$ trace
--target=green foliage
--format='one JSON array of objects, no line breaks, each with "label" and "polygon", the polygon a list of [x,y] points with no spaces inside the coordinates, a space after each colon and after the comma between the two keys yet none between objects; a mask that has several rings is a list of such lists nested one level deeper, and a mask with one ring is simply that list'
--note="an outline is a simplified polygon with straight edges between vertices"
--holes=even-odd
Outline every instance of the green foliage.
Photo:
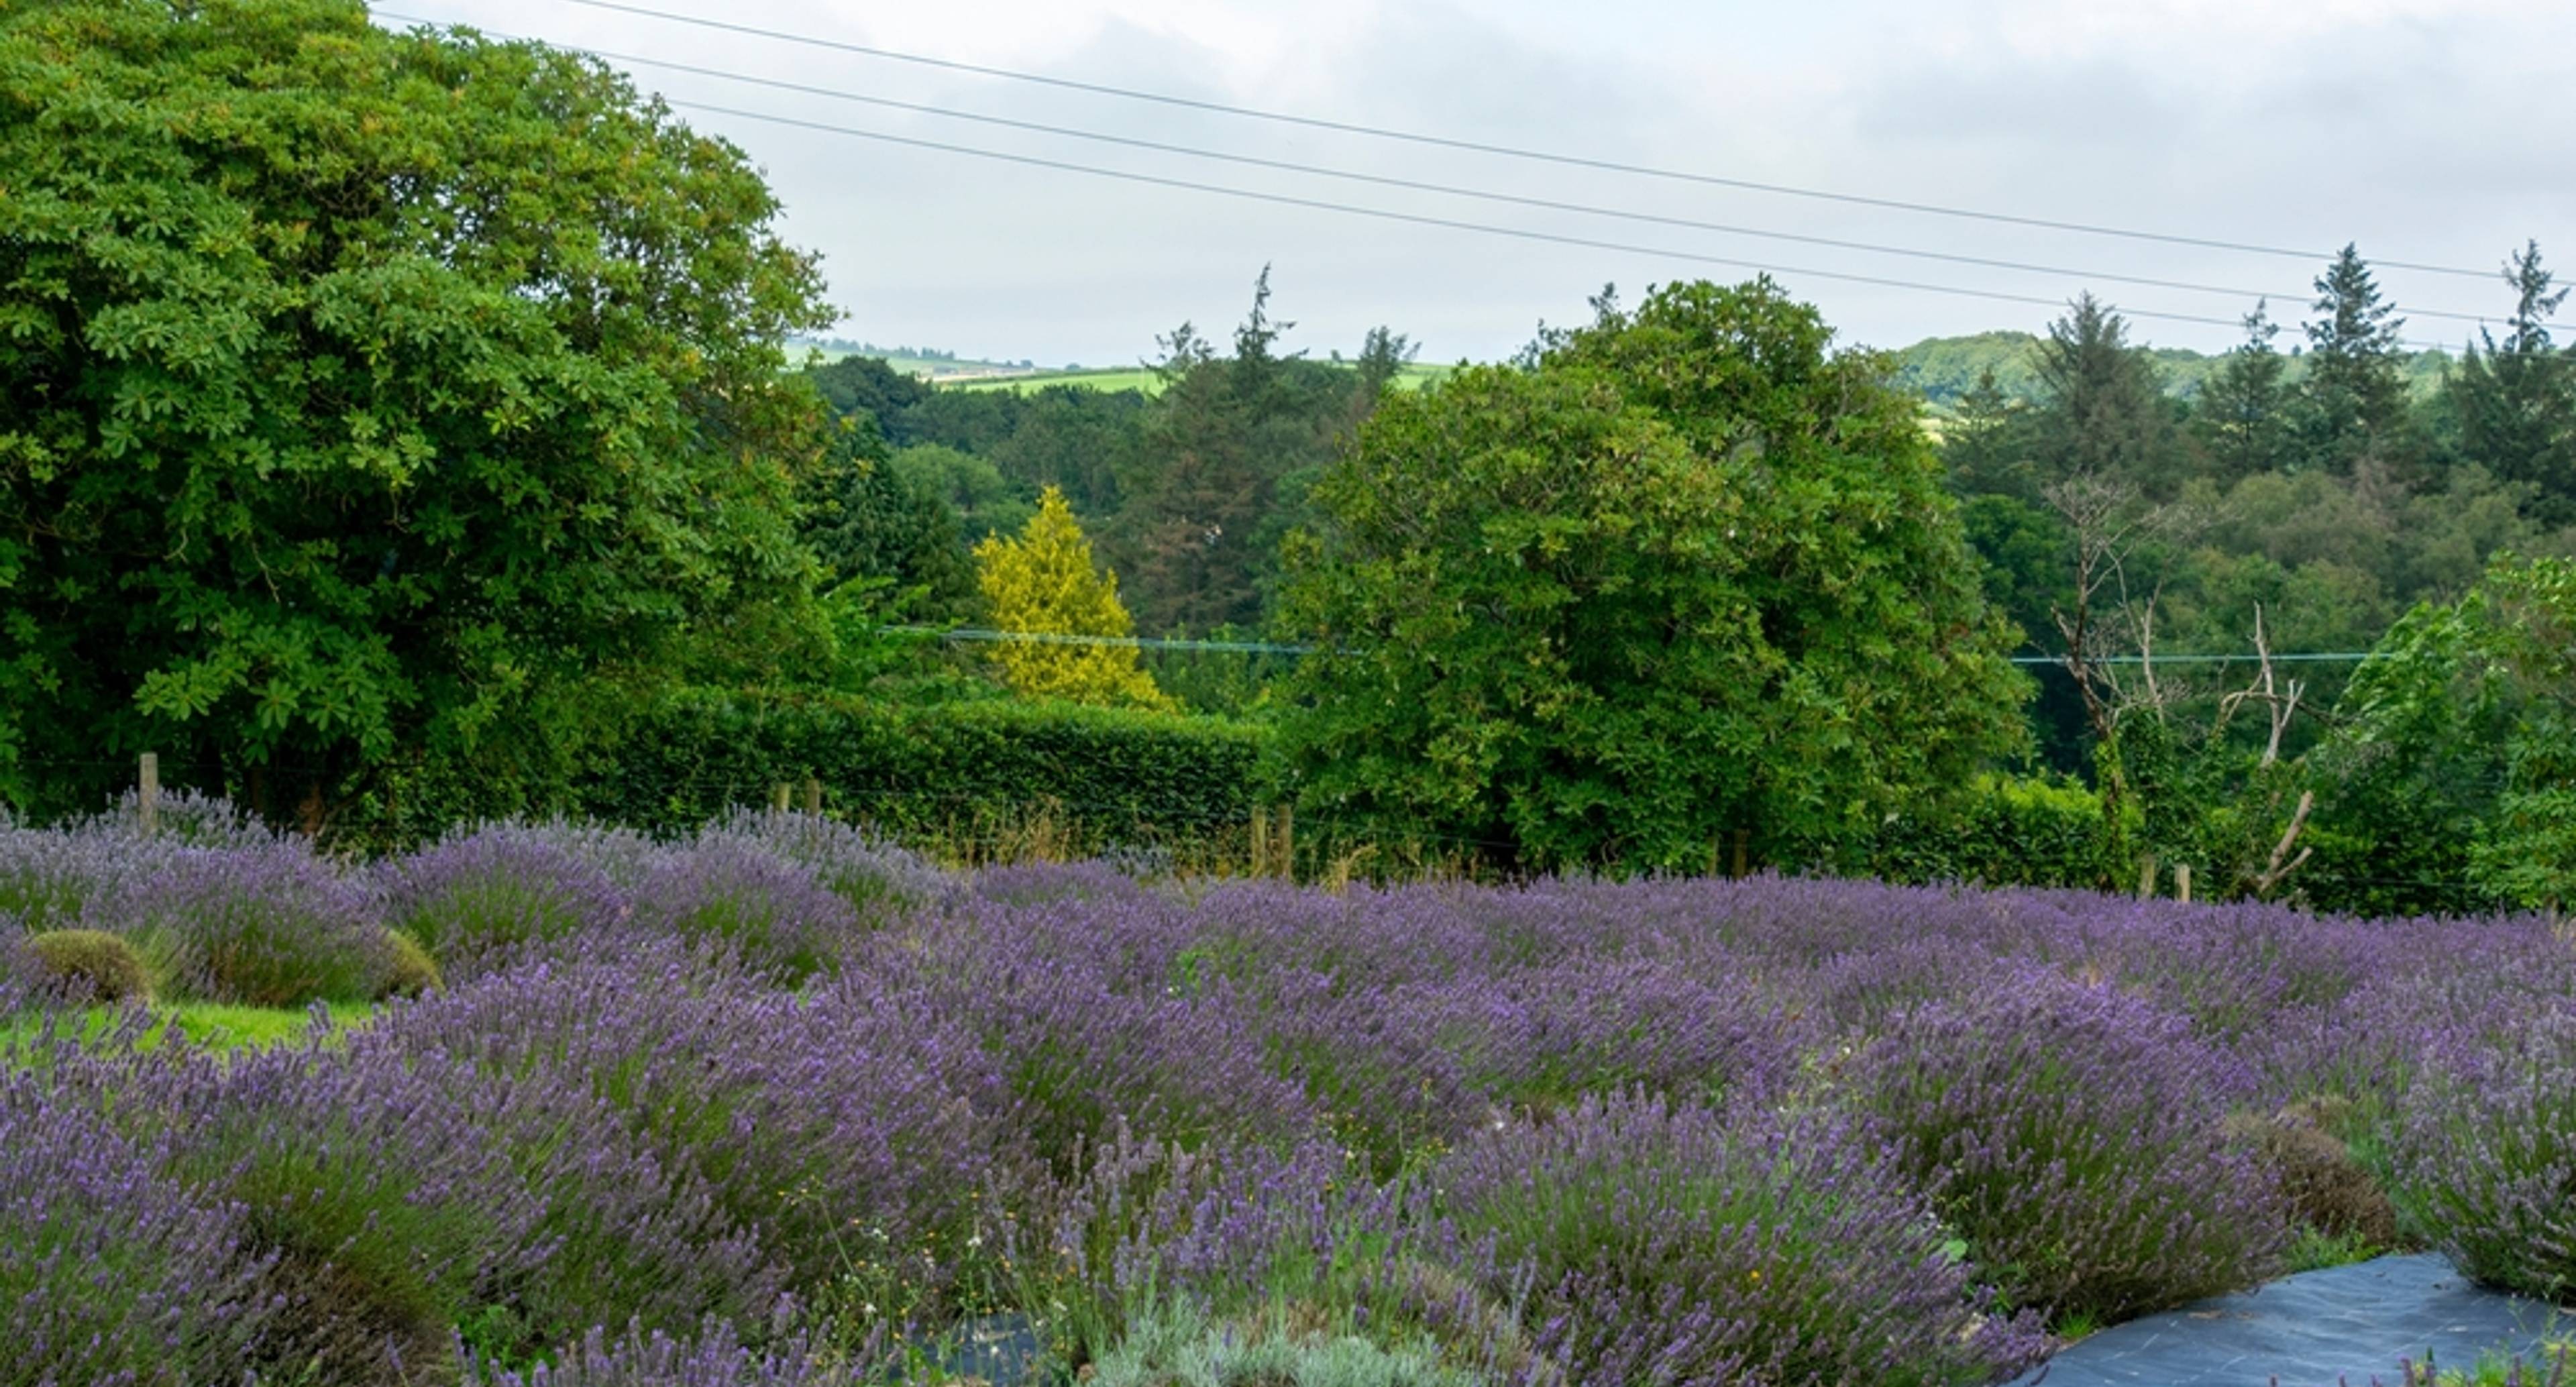
[{"label": "green foliage", "polygon": [[830,810],[896,830],[975,830],[1016,822],[1035,806],[1047,806],[1081,842],[1094,848],[1199,833],[1244,822],[1257,800],[1267,739],[1261,728],[1243,723],[1074,705],[995,701],[910,707],[824,695],[754,695],[696,691],[670,697],[639,722],[635,735],[580,786],[580,807],[603,818],[667,831],[694,827],[737,805],[766,803],[773,785],[819,778]]},{"label": "green foliage", "polygon": [[439,989],[444,983],[435,959],[410,934],[399,930],[391,930],[387,932],[390,945],[391,962],[381,987],[385,997],[415,997]]},{"label": "green foliage", "polygon": [[2396,318],[2355,247],[2348,243],[2315,282],[2317,319],[2308,324],[2307,373],[2300,387],[2299,412],[2307,462],[2347,476],[2368,463],[2406,477],[2420,458],[2421,440],[2411,427],[2399,336],[2405,320]]},{"label": "green foliage", "polygon": [[50,983],[65,1000],[81,1004],[106,1004],[151,1000],[150,978],[143,962],[128,941],[116,935],[91,929],[65,929],[35,933],[26,939],[29,951],[42,967]]},{"label": "green foliage", "polygon": [[1494,856],[1526,867],[1706,867],[1721,836],[1747,829],[1765,854],[1796,841],[1844,836],[1912,797],[1968,778],[1988,756],[2012,748],[2021,683],[1999,658],[2009,638],[1979,597],[1953,510],[1911,402],[1886,385],[1884,361],[1862,352],[1827,356],[1828,329],[1766,281],[1742,287],[1672,286],[1629,315],[1606,306],[1597,326],[1549,339],[1530,370],[1469,368],[1422,394],[1390,396],[1312,491],[1319,522],[1291,542],[1284,619],[1318,647],[1297,668],[1281,734],[1305,804],[1390,840],[1421,832],[1499,846]]},{"label": "green foliage", "polygon": [[807,488],[802,530],[832,582],[857,594],[882,583],[891,593],[873,604],[872,617],[936,621],[966,614],[974,608],[974,583],[956,512],[937,495],[911,482],[895,467],[870,423],[852,423]]},{"label": "green foliage", "polygon": [[2043,485],[2076,477],[2120,478],[2147,496],[2163,500],[2178,491],[2187,466],[2173,406],[2165,399],[2152,357],[2126,340],[2126,321],[2088,293],[2078,297],[2067,315],[2051,324],[2034,360],[2040,402],[2026,422],[2031,469]]},{"label": "green foliage", "polygon": [[[783,372],[782,335],[825,319],[813,264],[772,236],[777,203],[738,149],[688,130],[594,59],[464,34],[383,31],[354,0],[172,6],[146,0],[47,0],[0,10],[0,513],[1,745],[79,748],[102,761],[153,748],[173,764],[230,767],[264,810],[298,805],[312,824],[351,781],[426,747],[450,756],[578,737],[582,684],[655,675],[674,647],[800,585],[809,562],[788,521],[794,480],[821,444],[812,392]],[[91,801],[98,787],[56,774],[36,788],[55,805]]]},{"label": "green foliage", "polygon": [[1163,388],[1145,419],[1134,471],[1121,482],[1126,501],[1109,529],[1113,555],[1136,584],[1138,617],[1146,630],[1259,624],[1279,539],[1302,499],[1305,480],[1332,454],[1350,423],[1370,405],[1399,364],[1402,348],[1392,337],[1378,342],[1376,359],[1360,371],[1306,361],[1278,350],[1278,340],[1295,325],[1270,318],[1267,267],[1255,284],[1253,303],[1224,357],[1187,322],[1161,341]]},{"label": "green foliage", "polygon": [[2568,298],[2568,289],[2552,287],[2554,276],[2542,266],[2536,242],[2515,254],[2506,274],[2518,297],[2506,339],[2500,343],[2484,328],[2444,386],[2457,427],[2459,451],[2510,481],[2526,483],[2534,490],[2530,514],[2548,525],[2576,524],[2576,356],[2555,347],[2544,323]]},{"label": "green foliage", "polygon": [[976,541],[992,535],[1020,532],[1038,511],[1030,494],[1006,478],[991,461],[941,444],[927,443],[904,448],[889,459],[890,470],[911,492],[934,499],[956,516],[958,531]]},{"label": "green foliage", "polygon": [[[2576,900],[2576,736],[2576,562],[2499,558],[2479,587],[2453,606],[2421,606],[2402,620],[2356,674],[2338,710],[2339,734],[2320,759],[2338,830],[2389,859],[2467,882],[2488,899],[2526,906],[2551,906]],[[2476,902],[2436,901],[2451,910]]]},{"label": "green foliage", "polygon": [[2285,379],[2289,361],[2271,346],[2279,327],[2271,322],[2263,304],[2245,318],[2247,341],[2227,354],[2201,394],[2192,421],[2213,475],[2225,482],[2285,469],[2295,458]]},{"label": "green foliage", "polygon": [[[979,583],[997,630],[1019,636],[1129,638],[1133,627],[1118,596],[1116,575],[1096,566],[1089,543],[1061,492],[1050,487],[1018,537],[989,536],[975,547]],[[992,653],[1007,685],[1024,697],[1152,708],[1171,706],[1139,663],[1136,647],[1031,639],[999,642]]]},{"label": "green foliage", "polygon": [[2117,889],[2130,867],[2115,835],[2107,830],[2100,798],[2081,785],[2059,778],[2014,778],[1980,774],[1963,793],[1933,802],[1926,810],[1892,816],[1879,827],[1860,868],[1878,879],[1909,883],[1976,882],[1991,886],[2021,885]]}]

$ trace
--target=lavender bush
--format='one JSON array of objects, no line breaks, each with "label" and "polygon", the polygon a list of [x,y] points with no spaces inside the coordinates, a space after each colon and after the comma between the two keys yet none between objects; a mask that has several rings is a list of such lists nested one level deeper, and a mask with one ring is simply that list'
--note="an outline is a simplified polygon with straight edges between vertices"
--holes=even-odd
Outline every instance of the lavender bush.
[{"label": "lavender bush", "polygon": [[[372,868],[332,861],[206,804],[143,834],[130,811],[49,831],[0,824],[1,993],[11,1039],[0,1081],[0,1244],[37,1253],[1,1266],[0,1344],[41,1343],[59,1380],[237,1382],[245,1370],[355,1382],[781,1384],[884,1380],[894,1336],[951,1333],[969,1316],[1017,1315],[1099,1373],[1261,1375],[1278,1382],[1975,1382],[2033,1357],[2042,1313],[2113,1319],[2259,1277],[2290,1230],[2257,1145],[2283,1112],[2323,1113],[2473,1273],[2543,1294],[2568,1296],[2576,954],[2539,919],[2360,921],[2083,896],[1756,879],[1309,891],[1274,882],[1141,884],[1098,863],[945,876],[855,830],[799,815],[742,815],[675,842],[582,824],[490,825]],[[171,995],[275,1003],[383,992],[393,928],[426,943],[449,984],[284,1049],[212,1057],[130,1012],[97,1022],[47,1011],[29,929],[102,928],[138,946]]]},{"label": "lavender bush", "polygon": [[699,834],[700,844],[730,839],[750,842],[813,873],[816,879],[871,923],[883,923],[899,912],[947,897],[955,888],[949,876],[917,855],[859,828],[813,814],[739,811]]},{"label": "lavender bush", "polygon": [[377,886],[386,923],[412,937],[448,974],[462,978],[538,954],[580,933],[608,930],[626,919],[630,904],[605,872],[565,845],[553,831],[512,824],[494,824],[450,836],[415,855],[390,862],[379,868]]},{"label": "lavender bush", "polygon": [[795,982],[838,966],[841,955],[860,934],[860,918],[854,906],[824,885],[812,868],[776,855],[757,841],[731,834],[711,834],[683,848],[666,853],[647,870],[636,892],[636,927],[644,933],[716,941],[735,951],[746,961]]},{"label": "lavender bush", "polygon": [[1988,1317],[1969,1269],[1948,1253],[1928,1203],[1886,1172],[1885,1156],[1855,1128],[1834,1120],[1784,1122],[1757,1115],[1731,1120],[1704,1108],[1618,1095],[1588,1098],[1551,1123],[1511,1125],[1461,1149],[1437,1171],[1443,1207],[1465,1240],[1487,1246],[1497,1275],[1527,1284],[1542,1347],[1561,1353],[1575,1383],[1910,1384],[1983,1382],[2036,1357],[2042,1342],[2036,1323]]},{"label": "lavender bush", "polygon": [[298,841],[274,840],[249,848],[185,848],[172,852],[150,876],[128,879],[84,904],[81,925],[135,940],[162,995],[265,1007],[295,1007],[314,1000],[365,1001],[383,994],[397,962],[384,930],[374,919],[364,893]]},{"label": "lavender bush", "polygon": [[2109,1322],[2250,1284],[2265,1273],[2286,1234],[2283,1211],[2250,1153],[2229,1143],[2225,1114],[2255,1086],[2240,1066],[2196,1036],[2182,1018],[2120,990],[2028,969],[1955,1002],[1926,1004],[1902,1014],[1866,1044],[1840,1095],[1894,1140],[1897,1162],[1920,1185],[2015,1304]]},{"label": "lavender bush", "polygon": [[273,1313],[263,1289],[267,1269],[242,1243],[243,1209],[172,1177],[168,1132],[131,1137],[108,1119],[106,1097],[120,1085],[86,1054],[40,1037],[19,1059],[32,1062],[0,1072],[0,1152],[6,1152],[7,1176],[0,1191],[0,1384],[142,1387],[239,1380]]},{"label": "lavender bush", "polygon": [[826,1366],[802,1341],[784,1336],[775,1348],[746,1347],[729,1321],[711,1318],[698,1334],[679,1338],[632,1323],[615,1338],[604,1329],[594,1329],[559,1355],[556,1362],[519,1372],[470,1357],[465,1378],[470,1387],[855,1387],[859,1377]]},{"label": "lavender bush", "polygon": [[766,1253],[808,1280],[844,1267],[875,1229],[906,1252],[971,1235],[971,1203],[997,1143],[988,1123],[999,1104],[979,1050],[918,1000],[869,977],[845,979],[802,998],[763,985],[677,943],[637,943],[618,958],[504,974],[398,1011],[373,1028],[360,1050],[450,1056],[492,1082],[543,1085],[567,1104],[598,1102],[656,1167],[695,1181],[726,1220],[756,1236]]},{"label": "lavender bush", "polygon": [[2478,1043],[2475,1032],[2446,1036],[2430,1068],[2409,1093],[2392,1152],[2400,1214],[2480,1281],[2547,1300],[2576,1300],[2576,1003],[2562,1002],[2509,1018],[2502,1043]]}]

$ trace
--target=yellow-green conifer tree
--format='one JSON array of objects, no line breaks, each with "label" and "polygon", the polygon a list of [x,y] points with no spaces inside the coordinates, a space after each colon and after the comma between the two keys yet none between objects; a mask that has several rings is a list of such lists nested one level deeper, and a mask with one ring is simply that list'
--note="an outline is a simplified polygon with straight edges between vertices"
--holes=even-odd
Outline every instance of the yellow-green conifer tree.
[{"label": "yellow-green conifer tree", "polygon": [[[1041,497],[1039,511],[1014,539],[993,535],[974,547],[979,583],[999,631],[1032,635],[1128,637],[1133,631],[1130,616],[1117,597],[1115,575],[1096,565],[1091,548],[1060,489],[1048,487]],[[1139,651],[1132,646],[1059,644],[1035,641],[1005,641],[995,648],[1006,684],[1023,696],[1169,709],[1174,705],[1139,664]]]}]

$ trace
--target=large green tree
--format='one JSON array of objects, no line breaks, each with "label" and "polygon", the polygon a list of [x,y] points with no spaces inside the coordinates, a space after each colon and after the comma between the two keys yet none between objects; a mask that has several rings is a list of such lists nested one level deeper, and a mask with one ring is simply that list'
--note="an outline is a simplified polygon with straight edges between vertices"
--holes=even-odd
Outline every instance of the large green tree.
[{"label": "large green tree", "polygon": [[646,679],[697,632],[757,630],[742,612],[804,589],[812,558],[795,539],[793,489],[826,442],[812,390],[785,372],[784,334],[824,324],[815,265],[772,234],[778,203],[739,150],[686,128],[595,60],[458,32],[387,33],[353,0],[16,0],[0,9],[0,716],[23,795],[85,798],[97,788],[34,756],[106,761],[150,748],[313,823],[350,784],[420,754],[520,756],[561,742],[572,705],[623,678]]},{"label": "large green tree", "polygon": [[2405,322],[2384,299],[2356,247],[2348,243],[2316,281],[2315,317],[2305,327],[2309,348],[2299,399],[2309,460],[2342,476],[2367,466],[2390,470],[2405,481],[2419,460],[2420,446],[2412,427],[2400,336]]},{"label": "large green tree", "polygon": [[2526,483],[2533,489],[2528,513],[2546,526],[2576,525],[2576,358],[2554,345],[2546,321],[2568,297],[2568,289],[2556,288],[2534,241],[2513,256],[2505,274],[2517,297],[2507,334],[2501,342],[2483,327],[2446,383],[2463,458],[2510,482]]},{"label": "large green tree", "polygon": [[2052,323],[2034,355],[2041,401],[2027,421],[2028,446],[2043,484],[2081,477],[2119,477],[2156,499],[2170,498],[2179,488],[2188,465],[2174,409],[2165,396],[2155,362],[2144,349],[2128,342],[2126,319],[2088,293],[2078,297],[2067,314]]},{"label": "large green tree", "polygon": [[1867,825],[1892,805],[1959,785],[1987,758],[2018,745],[2016,706],[2026,687],[2000,658],[2012,636],[1987,607],[1913,397],[1891,387],[1884,357],[1827,351],[1831,333],[1815,312],[1764,279],[1742,286],[1676,285],[1538,345],[1527,368],[1470,368],[1422,394],[1389,396],[1312,491],[1318,522],[1289,543],[1286,623],[1315,645],[1294,676],[1281,733],[1306,806],[1330,829],[1474,849],[1508,867],[1705,868],[1743,833],[1755,857],[1778,861]]},{"label": "large green tree", "polygon": [[2295,440],[2288,407],[2290,396],[2284,379],[2288,360],[2272,346],[2279,327],[2269,319],[2267,306],[2260,303],[2244,320],[2247,340],[2228,353],[2201,393],[2191,419],[2214,475],[2222,484],[2283,470],[2293,461]]}]

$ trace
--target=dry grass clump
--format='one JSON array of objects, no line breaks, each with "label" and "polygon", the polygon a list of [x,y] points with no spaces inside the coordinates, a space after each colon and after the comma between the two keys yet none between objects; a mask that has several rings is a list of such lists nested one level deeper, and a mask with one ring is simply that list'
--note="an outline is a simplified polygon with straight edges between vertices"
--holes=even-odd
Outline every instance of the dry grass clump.
[{"label": "dry grass clump", "polygon": [[2312,1098],[2289,1105],[2270,1115],[2247,1113],[2230,1118],[2229,1133],[2252,1148],[2275,1181],[2296,1222],[2332,1237],[2357,1239],[2373,1248],[2390,1248],[2399,1241],[2395,1208],[2375,1178],[2355,1158],[2343,1135],[2353,1118],[2350,1101],[2336,1098]]},{"label": "dry grass clump", "polygon": [[131,944],[116,935],[93,929],[66,929],[41,932],[28,937],[27,944],[49,987],[63,1000],[75,1005],[112,1004],[130,1000],[149,1000],[152,991],[148,971]]}]

